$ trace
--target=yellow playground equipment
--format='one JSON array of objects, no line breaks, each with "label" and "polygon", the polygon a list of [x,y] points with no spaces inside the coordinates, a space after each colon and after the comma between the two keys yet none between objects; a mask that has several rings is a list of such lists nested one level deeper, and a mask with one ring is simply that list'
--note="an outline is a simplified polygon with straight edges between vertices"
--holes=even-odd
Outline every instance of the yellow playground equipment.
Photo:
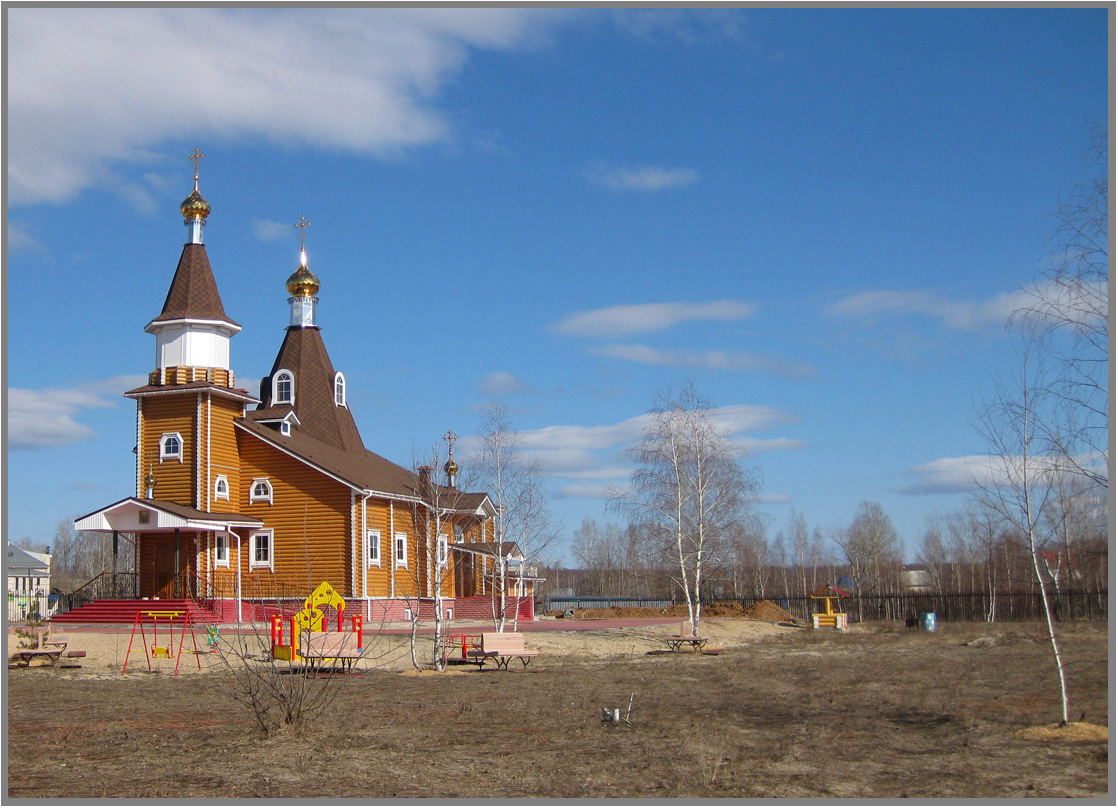
[{"label": "yellow playground equipment", "polygon": [[821,587],[809,596],[823,601],[823,612],[812,613],[813,623],[813,628],[817,630],[826,628],[830,629],[845,630],[847,626],[847,615],[836,610],[833,601],[843,597],[849,597],[849,594],[835,588],[828,583]]},{"label": "yellow playground equipment", "polygon": [[[298,653],[298,645],[301,631],[327,631],[325,615],[320,607],[331,607],[337,612],[337,631],[343,631],[343,619],[346,602],[333,588],[328,582],[323,581],[304,602],[304,608],[291,616],[290,633],[290,643],[285,643],[284,632],[284,619],[280,614],[272,617],[271,645],[273,658],[299,662],[302,658]],[[357,635],[358,647],[362,647],[362,619],[360,615],[352,615],[351,620],[352,631]]]}]

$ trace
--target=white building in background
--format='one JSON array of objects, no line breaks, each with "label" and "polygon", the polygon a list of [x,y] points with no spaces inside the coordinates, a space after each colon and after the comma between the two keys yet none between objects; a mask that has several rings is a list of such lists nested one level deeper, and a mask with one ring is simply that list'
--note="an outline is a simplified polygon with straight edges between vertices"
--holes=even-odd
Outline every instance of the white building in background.
[{"label": "white building in background", "polygon": [[5,568],[7,577],[7,590],[9,595],[31,596],[38,595],[44,596],[50,593],[50,578],[51,554],[39,553],[21,549],[8,543]]}]

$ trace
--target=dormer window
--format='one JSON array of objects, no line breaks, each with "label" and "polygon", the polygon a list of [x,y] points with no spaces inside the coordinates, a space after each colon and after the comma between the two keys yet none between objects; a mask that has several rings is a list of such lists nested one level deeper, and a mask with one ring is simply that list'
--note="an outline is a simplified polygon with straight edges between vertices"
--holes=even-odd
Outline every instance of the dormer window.
[{"label": "dormer window", "polygon": [[345,380],[344,375],[340,372],[336,372],[334,382],[334,390],[335,404],[338,406],[346,406],[346,401]]},{"label": "dormer window", "polygon": [[218,475],[215,481],[214,494],[214,499],[229,501],[229,485],[227,476],[223,475]]},{"label": "dormer window", "polygon": [[281,370],[276,373],[273,378],[273,404],[294,404],[294,376],[292,372],[287,370]]},{"label": "dormer window", "polygon": [[183,457],[183,445],[182,438],[180,433],[164,433],[161,437],[159,443],[159,457],[161,462],[165,460],[177,460],[182,463]]},{"label": "dormer window", "polygon": [[291,426],[290,422],[285,420],[280,425],[280,431],[282,435],[286,436],[290,436],[291,432]]},{"label": "dormer window", "polygon": [[250,490],[250,502],[266,502],[272,505],[272,488],[267,478],[258,478],[253,480],[252,486]]}]

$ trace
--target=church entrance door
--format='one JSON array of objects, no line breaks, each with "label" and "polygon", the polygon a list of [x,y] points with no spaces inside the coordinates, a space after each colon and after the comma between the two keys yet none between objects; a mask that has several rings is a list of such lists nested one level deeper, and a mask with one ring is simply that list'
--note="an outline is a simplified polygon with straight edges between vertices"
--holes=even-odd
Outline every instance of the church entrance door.
[{"label": "church entrance door", "polygon": [[154,584],[154,596],[163,599],[171,599],[175,597],[174,584],[174,545],[170,542],[161,542],[155,545]]}]

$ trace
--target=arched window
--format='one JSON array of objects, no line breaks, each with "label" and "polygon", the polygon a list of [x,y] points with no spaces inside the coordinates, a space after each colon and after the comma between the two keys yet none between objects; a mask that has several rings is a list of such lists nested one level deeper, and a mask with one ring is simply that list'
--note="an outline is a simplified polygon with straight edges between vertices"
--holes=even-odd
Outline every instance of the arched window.
[{"label": "arched window", "polygon": [[250,490],[250,502],[265,502],[272,503],[272,488],[268,479],[264,478],[258,478],[253,480],[252,486]]},{"label": "arched window", "polygon": [[229,500],[229,486],[227,477],[224,475],[218,475],[215,482],[214,496],[215,500]]},{"label": "arched window", "polygon": [[344,375],[340,372],[336,372],[334,382],[334,390],[335,404],[338,406],[346,406],[346,401],[345,380]]},{"label": "arched window", "polygon": [[159,444],[159,453],[160,461],[173,459],[182,462],[183,458],[183,447],[181,433],[166,433],[161,436]]},{"label": "arched window", "polygon": [[287,370],[281,370],[276,373],[273,378],[273,404],[294,404],[294,376],[292,372]]}]

